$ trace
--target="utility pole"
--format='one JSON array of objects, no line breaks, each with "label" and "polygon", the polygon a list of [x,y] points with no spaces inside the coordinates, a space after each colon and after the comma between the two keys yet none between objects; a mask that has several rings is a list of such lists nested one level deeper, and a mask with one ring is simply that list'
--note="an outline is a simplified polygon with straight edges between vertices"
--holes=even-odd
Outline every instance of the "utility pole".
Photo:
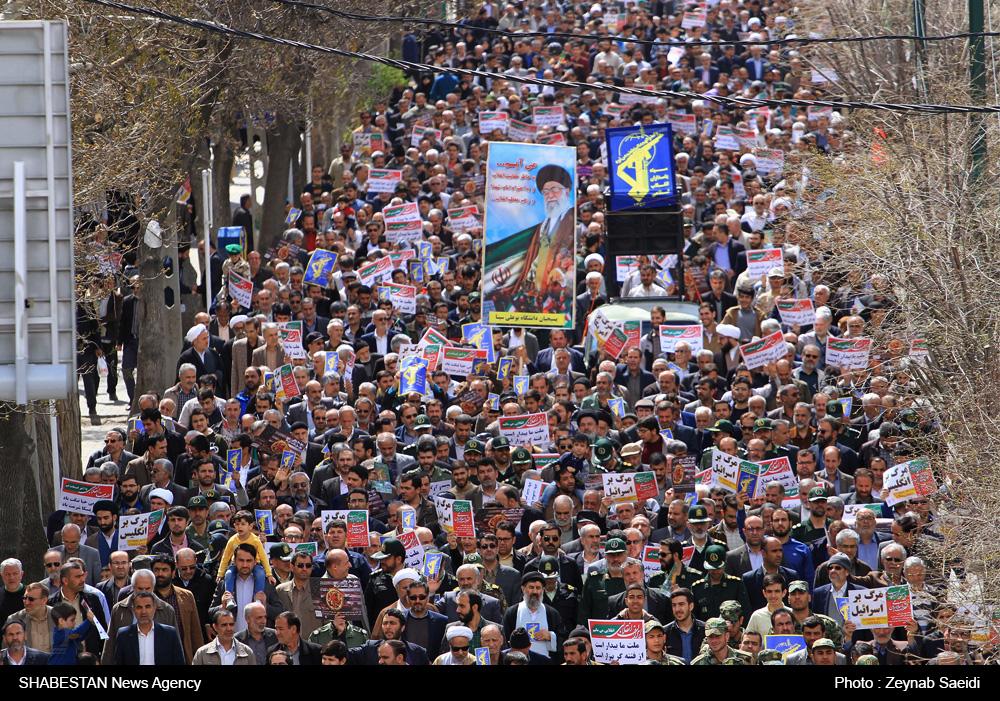
[{"label": "utility pole", "polygon": [[[985,118],[984,114],[972,114],[970,121],[971,130],[970,139],[970,184],[973,190],[979,190],[983,177],[987,155]],[[983,106],[986,102],[985,39],[981,36],[971,36],[969,40],[970,70],[970,93],[972,104]],[[968,0],[969,22],[969,34],[981,34],[984,30],[984,7],[983,0]]]}]

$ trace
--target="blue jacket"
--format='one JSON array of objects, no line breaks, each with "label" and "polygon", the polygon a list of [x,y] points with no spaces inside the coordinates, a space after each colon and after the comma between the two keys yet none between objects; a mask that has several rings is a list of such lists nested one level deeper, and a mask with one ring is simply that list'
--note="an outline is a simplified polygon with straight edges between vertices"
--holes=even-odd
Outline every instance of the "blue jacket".
[{"label": "blue jacket", "polygon": [[[436,659],[442,652],[441,648],[448,622],[447,616],[427,609],[428,620],[428,642],[427,653],[429,660]],[[402,640],[407,642],[406,632],[404,628]],[[411,617],[408,611],[407,620],[409,621]]]},{"label": "blue jacket", "polygon": [[807,546],[801,542],[794,539],[789,539],[789,541],[783,545],[784,555],[784,566],[796,572],[797,578],[802,580],[808,583],[811,590],[814,579],[814,567],[812,558],[812,554]]}]

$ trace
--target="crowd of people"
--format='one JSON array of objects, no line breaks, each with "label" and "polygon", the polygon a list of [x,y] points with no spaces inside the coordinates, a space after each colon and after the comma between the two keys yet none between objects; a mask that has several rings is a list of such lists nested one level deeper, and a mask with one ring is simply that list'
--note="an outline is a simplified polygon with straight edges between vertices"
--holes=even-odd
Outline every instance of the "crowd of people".
[{"label": "crowd of people", "polygon": [[[749,110],[708,102],[702,96],[823,99],[827,85],[795,43],[793,3],[728,0],[703,9],[658,0],[647,5],[626,1],[623,6],[491,1],[455,26],[404,39],[404,53],[435,68],[358,115],[360,123],[332,163],[314,166],[277,247],[256,249],[249,200],[244,197],[233,224],[246,227],[246,243],[212,253],[213,313],[198,313],[177,363],[177,384],[134,398],[139,411],[126,427],[108,430],[105,449],[89,456],[84,481],[116,485],[115,496],[87,513],[53,513],[45,581],[22,582],[22,562],[3,561],[4,664],[597,664],[591,620],[642,621],[646,664],[931,665],[981,663],[994,642],[950,588],[934,516],[946,494],[919,495],[889,507],[883,475],[897,463],[924,456],[938,469],[945,438],[882,324],[900,302],[879,278],[834,274],[836,252],[806,234],[797,209],[812,197],[802,163],[851,147],[840,111],[795,107]],[[481,323],[483,179],[490,143],[510,139],[500,130],[480,132],[479,114],[499,111],[528,124],[541,106],[565,108],[563,124],[537,127],[533,140],[577,149],[575,329],[490,328],[495,360],[468,377],[430,368],[425,392],[405,391],[400,376],[413,345],[431,338],[465,346],[464,325]],[[675,170],[687,244],[670,260],[641,258],[624,280],[606,274],[608,161],[602,147],[606,127],[674,123]],[[660,349],[665,307],[653,306],[641,339],[615,356],[600,341],[589,354],[582,347],[590,312],[615,299],[674,295],[679,260],[687,271],[686,299],[702,324],[701,351],[682,341],[669,353]],[[419,245],[388,242],[383,209],[416,202],[430,255],[396,259],[384,281],[418,288],[415,311],[405,314],[358,273],[365,265]],[[710,473],[716,451],[752,462],[787,457],[796,478],[797,496],[776,480],[755,495],[716,484],[685,485],[688,457]],[[124,349],[125,368],[136,367],[136,297],[114,292],[97,306],[115,325],[98,320],[87,337],[85,373],[104,351]],[[893,626],[858,629],[839,602],[853,590],[909,585],[913,619]],[[548,443],[513,446],[498,418],[539,413],[548,420]],[[826,362],[827,339],[873,338],[869,367],[851,369]],[[656,495],[625,502],[602,492],[604,474],[654,474]],[[120,517],[161,510],[164,514],[147,543],[128,550],[117,536]],[[787,352],[772,363],[749,369],[738,346],[781,331]],[[323,579],[362,596],[349,615],[328,615],[316,593]],[[472,502],[476,535],[456,536],[437,497]],[[783,324],[776,301],[811,299],[817,314],[812,324]],[[368,511],[369,545],[349,544],[349,524],[324,510]],[[748,250],[780,248],[784,261],[756,280],[748,274]],[[254,282],[250,307],[242,307],[226,287],[230,268]],[[371,169],[402,170],[395,192],[369,192]],[[590,84],[682,91],[682,98],[626,96]],[[316,248],[335,254],[322,280],[303,281]],[[281,323],[302,320],[301,353],[286,354]],[[579,88],[536,87],[515,82],[525,76],[576,81]],[[801,650],[769,649],[770,636],[802,636]],[[456,227],[448,211],[473,205],[479,214]],[[458,67],[487,71],[489,78],[454,75]],[[85,376],[89,399],[97,392],[96,375]],[[530,479],[544,486],[526,500]]]}]

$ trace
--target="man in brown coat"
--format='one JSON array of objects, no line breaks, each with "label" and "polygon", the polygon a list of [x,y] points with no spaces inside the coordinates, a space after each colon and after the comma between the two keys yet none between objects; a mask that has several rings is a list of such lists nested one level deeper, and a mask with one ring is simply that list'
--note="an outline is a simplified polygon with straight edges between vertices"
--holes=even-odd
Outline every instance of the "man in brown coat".
[{"label": "man in brown coat", "polygon": [[213,621],[213,627],[217,635],[215,639],[197,650],[191,663],[194,666],[256,666],[256,659],[250,647],[234,639],[235,633],[235,618],[233,612],[221,607],[215,614]]}]

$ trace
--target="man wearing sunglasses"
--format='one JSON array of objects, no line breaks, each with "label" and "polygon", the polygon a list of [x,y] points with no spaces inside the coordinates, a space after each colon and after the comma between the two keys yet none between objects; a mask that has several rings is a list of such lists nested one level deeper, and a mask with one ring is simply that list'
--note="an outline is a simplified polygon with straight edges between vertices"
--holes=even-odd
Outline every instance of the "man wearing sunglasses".
[{"label": "man wearing sunglasses", "polygon": [[562,538],[562,530],[554,520],[546,522],[539,535],[541,540],[542,552],[540,556],[530,561],[525,565],[524,573],[538,571],[541,557],[546,555],[557,558],[559,565],[560,581],[579,590],[583,589],[583,582],[576,561],[570,556],[561,550]]}]

